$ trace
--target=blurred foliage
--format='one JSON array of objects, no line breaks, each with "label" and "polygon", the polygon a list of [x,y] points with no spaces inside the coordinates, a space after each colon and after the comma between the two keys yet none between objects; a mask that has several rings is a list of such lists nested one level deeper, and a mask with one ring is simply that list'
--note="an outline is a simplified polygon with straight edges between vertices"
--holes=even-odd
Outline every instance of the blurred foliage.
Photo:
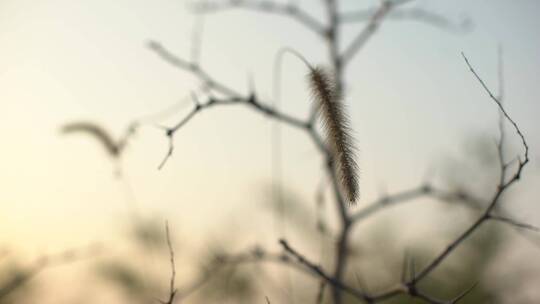
[{"label": "blurred foliage", "polygon": [[[505,227],[489,222],[463,244],[418,287],[439,299],[451,299],[476,284],[473,290],[460,303],[464,304],[483,303],[501,303],[501,291],[493,288],[497,284],[488,275],[488,270],[498,262],[497,254],[508,239]],[[375,233],[360,243],[352,243],[347,281],[350,285],[364,288],[371,292],[380,292],[399,282],[405,261],[418,271],[443,248],[424,243],[407,245],[407,259],[403,258],[406,250],[397,245],[403,228],[387,222],[376,224]],[[277,276],[277,285],[283,285],[285,281],[283,272],[266,273],[266,267],[255,262],[249,265],[224,263],[218,267],[227,255],[227,241],[218,242],[212,240],[205,251],[201,252],[199,274],[210,276],[195,297],[198,303],[221,303],[229,301],[236,303],[255,303],[263,301],[265,293],[258,285],[266,276]],[[473,192],[477,197],[489,198],[498,180],[498,162],[495,142],[481,135],[466,141],[461,155],[448,159],[444,167],[442,179],[447,188]],[[282,188],[282,203],[272,200],[272,187],[265,187],[262,207],[275,214],[283,210],[282,204],[287,204],[283,220],[293,227],[308,248],[333,248],[335,242],[330,232],[317,229],[317,212],[290,189]],[[118,286],[131,296],[138,295],[143,287],[139,273],[123,264],[110,264],[104,273],[118,282]],[[141,248],[159,247],[164,244],[162,226],[149,222],[134,229],[133,239]],[[294,300],[313,301],[317,293],[318,281],[311,279],[295,282]],[[480,211],[473,208],[460,208],[460,222],[469,223],[477,217]],[[463,226],[456,225],[445,230],[446,234],[439,237],[447,243],[463,231]],[[423,303],[403,295],[385,303]],[[445,210],[455,204],[443,204],[440,210],[441,214],[432,216],[445,216]],[[331,303],[329,290],[327,290],[323,303]],[[356,299],[346,296],[346,303],[358,303]],[[323,266],[327,268],[332,265],[327,261],[322,261]],[[325,232],[327,237],[321,238],[321,232]],[[282,303],[293,301],[288,297]],[[309,252],[303,252],[308,256],[314,256]],[[411,275],[412,270],[408,269],[407,275]],[[519,280],[519,275],[511,276]]]},{"label": "blurred foliage", "polygon": [[258,295],[258,290],[256,284],[256,278],[257,272],[245,266],[236,267],[234,266],[226,266],[212,273],[212,279],[200,290],[198,298],[204,303],[212,302],[213,303],[220,303],[225,300],[230,300],[236,303],[253,303]]},{"label": "blurred foliage", "polygon": [[130,245],[130,249],[129,258],[101,260],[96,266],[95,271],[96,275],[112,288],[117,289],[126,300],[132,303],[147,303],[155,300],[160,295],[164,287],[160,286],[162,282],[147,266],[146,262],[156,249],[163,255],[163,260],[168,261],[166,240],[164,226],[164,222],[155,218],[135,218],[130,223],[126,232],[127,240]]},{"label": "blurred foliage", "polygon": [[275,198],[276,185],[270,184],[265,184],[262,188],[263,195],[260,196],[263,198],[260,202],[262,208],[280,217],[300,233],[305,234],[303,235],[315,233],[316,223],[313,207],[308,204],[293,190],[284,185],[277,186],[281,194],[281,201]]},{"label": "blurred foliage", "polygon": [[113,286],[117,287],[122,291],[124,295],[132,301],[143,303],[145,298],[148,297],[149,291],[150,291],[143,275],[135,266],[129,265],[124,261],[116,261],[114,262],[107,262],[99,265],[97,271],[99,275]]},{"label": "blurred foliage", "polygon": [[[177,279],[177,286],[181,292],[192,287],[195,294],[189,299],[195,303],[263,303],[269,289],[281,294],[271,303],[285,303],[313,301],[317,294],[319,281],[312,278],[298,275],[290,276],[290,272],[270,270],[258,261],[246,263],[228,263],[228,244],[232,243],[231,239],[212,239],[192,264],[196,271],[192,278]],[[474,289],[459,303],[463,304],[484,303],[502,303],[505,289],[519,290],[520,283],[528,278],[517,271],[506,274],[513,279],[511,284],[502,284],[490,276],[490,269],[497,266],[500,250],[510,239],[505,227],[496,223],[487,223],[463,244],[418,287],[435,298],[452,299],[475,284]],[[417,272],[441,250],[440,242],[446,243],[455,238],[463,230],[463,226],[448,227],[435,245],[431,243],[407,244],[407,250],[400,244],[403,228],[388,221],[376,221],[371,234],[363,238],[361,242],[353,242],[350,247],[347,283],[374,293],[380,292],[398,283],[403,273],[404,263],[408,265],[405,275],[410,276],[413,271]],[[128,258],[107,259],[96,264],[95,273],[107,286],[116,290],[128,303],[148,303],[164,296],[167,292],[169,277],[148,269],[144,264],[144,259],[156,253],[164,265],[169,262],[168,250],[165,235],[164,224],[161,220],[137,218],[127,229],[127,239],[132,251]],[[495,143],[484,136],[466,140],[462,155],[448,158],[443,171],[442,179],[446,188],[461,190],[474,193],[476,197],[490,198],[498,179],[498,162]],[[315,251],[324,248],[331,253],[335,244],[335,237],[330,229],[320,230],[320,223],[327,220],[318,217],[325,214],[315,208],[324,208],[320,202],[311,205],[303,201],[301,197],[288,188],[282,188],[282,203],[272,200],[272,187],[266,187],[261,208],[279,215],[285,203],[286,207],[283,218],[300,237],[303,243],[298,245],[304,249],[311,248],[301,252],[309,257],[319,257],[323,267],[330,270],[331,262]],[[5,251],[0,251],[0,303],[20,303],[32,290],[32,284],[25,283],[32,275],[27,269],[20,267]],[[459,208],[460,223],[471,223],[481,212],[473,208]],[[423,303],[402,295],[384,303]],[[263,248],[247,252],[248,256],[261,258],[266,254]],[[439,213],[432,216],[445,216],[448,208],[458,206],[453,204],[442,204]],[[322,303],[331,303],[328,287]],[[346,296],[346,303],[358,303],[356,299]],[[191,280],[202,284],[190,285]],[[230,238],[238,238],[242,235],[234,235]]]},{"label": "blurred foliage", "polygon": [[486,135],[482,136],[478,135],[469,137],[463,142],[460,154],[451,156],[447,156],[441,167],[442,167],[441,177],[442,181],[447,188],[453,190],[462,190],[476,195],[480,197],[484,197],[491,194],[497,183],[499,175],[499,167],[496,143],[495,139]]},{"label": "blurred foliage", "polygon": [[20,266],[17,260],[10,257],[5,254],[0,259],[0,303],[15,303],[20,302],[30,297],[34,289],[33,284],[31,284],[30,279],[35,275],[35,271],[32,268]]},{"label": "blurred foliage", "polygon": [[135,224],[129,226],[130,230],[130,235],[132,240],[134,244],[138,246],[143,250],[163,249],[167,249],[165,236],[164,233],[164,222],[153,218],[151,219],[138,219]]}]

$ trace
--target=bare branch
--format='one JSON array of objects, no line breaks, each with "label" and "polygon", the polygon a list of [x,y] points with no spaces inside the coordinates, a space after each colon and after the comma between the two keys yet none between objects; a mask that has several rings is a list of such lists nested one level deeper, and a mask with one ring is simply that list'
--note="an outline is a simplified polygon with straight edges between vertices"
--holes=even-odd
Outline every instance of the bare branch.
[{"label": "bare branch", "polygon": [[495,215],[490,215],[488,219],[501,222],[508,224],[517,228],[526,229],[538,232],[540,231],[540,228],[537,227],[529,224],[523,223],[513,219],[507,217]]},{"label": "bare branch", "polygon": [[199,4],[195,4],[194,9],[196,13],[213,13],[231,9],[243,9],[272,14],[287,16],[302,24],[308,29],[320,36],[326,36],[326,27],[308,13],[298,6],[291,3],[287,4],[283,4],[273,1],[263,1],[229,0],[230,1],[216,2],[205,1]]},{"label": "bare branch", "polygon": [[[215,105],[241,104],[269,117],[306,132],[324,157],[327,172],[332,185],[340,222],[340,229],[335,250],[335,264],[332,274],[326,273],[321,266],[314,264],[295,250],[284,240],[279,241],[286,253],[279,255],[272,255],[261,251],[233,256],[221,256],[212,270],[202,274],[200,278],[177,293],[175,287],[175,262],[167,224],[166,230],[172,268],[169,301],[164,303],[172,304],[173,300],[183,299],[199,289],[214,277],[215,272],[226,265],[234,267],[242,263],[272,261],[288,265],[310,274],[321,280],[316,301],[322,302],[326,284],[331,288],[335,304],[343,304],[341,293],[345,292],[366,303],[376,303],[401,295],[407,295],[430,303],[441,304],[450,302],[433,298],[418,289],[418,284],[443,262],[452,252],[475,232],[485,221],[492,220],[503,222],[519,228],[537,229],[529,225],[518,222],[507,217],[492,214],[502,195],[519,178],[523,168],[528,161],[529,148],[524,136],[514,121],[509,116],[498,99],[494,97],[463,55],[467,65],[471,71],[498,106],[501,113],[501,125],[503,119],[510,121],[521,139],[524,147],[524,160],[518,159],[518,167],[514,175],[506,181],[505,174],[510,166],[504,160],[502,151],[504,136],[501,126],[501,139],[498,143],[502,176],[496,192],[491,200],[482,201],[460,191],[441,191],[426,185],[382,198],[355,213],[349,213],[344,195],[348,193],[348,198],[356,198],[355,191],[343,193],[340,183],[340,175],[335,173],[335,166],[340,160],[331,146],[324,142],[315,127],[315,115],[313,110],[307,121],[282,112],[275,106],[270,106],[258,99],[253,89],[249,94],[243,94],[216,80],[198,64],[198,56],[193,55],[191,60],[185,60],[173,54],[156,42],[150,42],[149,47],[166,62],[195,76],[209,90],[207,102],[200,103],[193,97],[194,107],[186,116],[173,126],[165,129],[169,142],[169,151],[160,165],[160,169],[174,152],[173,139],[176,132],[183,127],[200,112]],[[421,197],[432,197],[444,201],[462,201],[473,207],[483,211],[481,216],[475,221],[426,266],[417,273],[414,260],[406,257],[404,261],[401,284],[381,294],[374,296],[360,289],[356,289],[344,283],[349,252],[349,240],[353,225],[387,207],[410,201]],[[379,8],[370,11],[339,14],[339,0],[325,0],[328,17],[328,26],[324,25],[293,3],[286,4],[270,1],[229,0],[221,3],[206,1],[194,9],[201,13],[210,13],[237,8],[288,16],[304,25],[326,39],[335,81],[335,96],[343,96],[343,71],[346,66],[369,40],[387,17],[400,20],[419,20],[436,26],[449,28],[453,25],[443,17],[420,9],[392,11],[396,7],[409,0],[383,0]],[[342,52],[340,45],[341,24],[352,22],[357,22],[363,19],[368,23]],[[472,288],[471,287],[449,303],[458,303]],[[217,93],[219,97],[214,97],[211,93]],[[294,257],[294,261],[289,260],[290,256]]]},{"label": "bare branch", "polygon": [[464,291],[454,299],[451,301],[449,302],[452,304],[456,304],[466,297],[478,284],[478,282],[477,282],[472,285],[468,289]]},{"label": "bare branch", "polygon": [[94,123],[90,122],[76,122],[67,124],[62,127],[62,133],[67,134],[75,133],[86,134],[93,137],[98,140],[112,157],[116,158],[120,155],[122,148],[120,144],[116,142],[108,132],[100,126]]},{"label": "bare branch", "polygon": [[289,245],[286,240],[281,239],[279,242],[283,249],[288,253],[295,257],[299,263],[305,265],[309,269],[315,274],[319,276],[330,284],[340,289],[365,302],[370,303],[372,302],[372,298],[368,295],[356,289],[351,287],[329,275],[324,272],[320,266],[314,264],[308,260],[300,254]]},{"label": "bare branch", "polygon": [[469,62],[467,58],[463,52],[461,57],[463,57],[469,69],[470,70],[489,96],[496,104],[507,120],[511,123],[521,140],[524,148],[524,160],[519,162],[520,164],[520,169],[518,169],[518,173],[520,173],[522,168],[529,160],[529,147],[524,135],[514,120],[510,117],[497,97],[496,98],[489,89],[484,82],[479,76]]},{"label": "bare branch", "polygon": [[22,270],[2,285],[0,287],[0,300],[2,299],[21,287],[44,270],[51,267],[77,261],[91,256],[97,252],[96,249],[100,248],[96,245],[92,245],[82,249],[71,249],[54,255],[44,256],[39,258],[30,266]]},{"label": "bare branch", "polygon": [[175,66],[194,74],[207,82],[207,86],[215,89],[229,97],[227,98],[219,98],[210,96],[206,103],[199,103],[196,99],[195,95],[192,96],[195,106],[185,117],[172,127],[166,129],[166,135],[169,139],[169,147],[166,155],[158,167],[160,170],[172,155],[174,149],[173,142],[173,137],[176,132],[190,121],[198,112],[216,105],[222,105],[241,104],[246,105],[260,113],[294,127],[305,130],[312,139],[317,148],[326,155],[331,155],[322,139],[315,129],[313,124],[308,121],[304,121],[300,119],[281,112],[259,101],[256,95],[252,93],[249,97],[244,97],[222,85],[217,84],[210,76],[198,68],[192,69],[192,65],[181,59],[171,54],[160,46],[154,46],[162,56],[165,56],[166,60]]},{"label": "bare branch", "polygon": [[507,113],[500,102],[491,92],[472,67],[463,53],[461,54],[470,70],[504,115],[507,120],[513,125],[522,142],[524,150],[524,161],[520,161],[515,173],[512,178],[508,181],[498,185],[497,190],[488,206],[481,216],[459,236],[453,241],[430,263],[419,273],[418,277],[410,283],[415,284],[424,278],[430,273],[452,252],[464,241],[468,238],[484,223],[492,217],[492,211],[500,200],[500,198],[505,191],[514,183],[518,180],[524,167],[529,162],[528,154],[529,148],[524,136],[515,122]]},{"label": "bare branch", "polygon": [[407,278],[409,273],[409,255],[407,251],[407,249],[404,254],[401,271],[400,277],[400,281],[402,284],[406,284],[406,283],[409,279]]},{"label": "bare branch", "polygon": [[350,44],[345,50],[341,56],[344,63],[349,62],[367,42],[373,35],[379,27],[382,21],[393,7],[395,5],[388,1],[383,1],[380,6],[371,17],[368,22],[368,23],[360,33],[353,40]]},{"label": "bare branch", "polygon": [[168,221],[166,221],[165,224],[166,240],[169,251],[170,258],[171,274],[170,282],[169,287],[169,293],[168,298],[165,302],[160,300],[161,303],[166,304],[173,304],[174,302],[177,291],[175,287],[176,272],[175,257],[174,251],[171,240],[169,226]]},{"label": "bare branch", "polygon": [[306,266],[309,270],[334,287],[345,292],[366,303],[374,303],[381,302],[402,294],[408,294],[412,297],[421,299],[428,303],[435,304],[446,304],[446,302],[435,299],[418,290],[415,285],[410,285],[406,288],[401,287],[393,289],[387,293],[376,296],[372,296],[365,292],[354,288],[329,275],[319,266],[313,263],[290,246],[286,240],[281,239],[279,242],[283,249],[297,260],[301,264]]},{"label": "bare branch", "polygon": [[191,62],[198,64],[201,56],[202,50],[202,46],[204,27],[204,16],[202,15],[197,17],[193,26],[191,42]]},{"label": "bare branch", "polygon": [[323,280],[321,280],[317,294],[317,295],[315,303],[318,304],[322,304],[324,300],[324,293],[327,282]]},{"label": "bare branch", "polygon": [[218,82],[211,77],[206,71],[201,68],[198,64],[187,61],[177,56],[170,52],[166,49],[158,42],[154,41],[150,41],[147,46],[152,50],[158,55],[165,61],[175,67],[182,70],[191,72],[195,76],[201,81],[203,82],[205,86],[220,93],[230,96],[240,96],[241,94],[227,86]]},{"label": "bare branch", "polygon": [[[504,184],[506,177],[507,170],[510,164],[506,162],[504,150],[505,135],[505,117],[502,111],[499,110],[498,126],[499,132],[499,139],[497,143],[497,148],[500,166],[500,179],[499,184]],[[502,49],[499,45],[498,52],[498,98],[501,104],[503,104],[504,96],[504,85],[503,58]]]},{"label": "bare branch", "polygon": [[291,260],[287,255],[279,253],[270,253],[260,248],[256,248],[250,252],[231,255],[223,255],[217,256],[215,260],[209,268],[202,272],[198,278],[182,287],[177,289],[175,300],[181,302],[198,291],[215,278],[217,273],[227,267],[237,267],[243,265],[255,263],[272,263],[290,267],[308,275],[313,275],[312,272],[302,265]]},{"label": "bare branch", "polygon": [[351,215],[351,221],[355,223],[359,222],[386,208],[394,206],[408,202],[412,202],[423,197],[436,199],[444,202],[463,201],[469,206],[475,209],[481,208],[485,203],[465,192],[461,191],[446,191],[434,188],[428,184],[426,184],[414,188],[383,197],[370,204]]},{"label": "bare branch", "polygon": [[[436,27],[441,29],[455,31],[465,31],[471,28],[471,19],[465,18],[459,22],[452,21],[444,16],[421,8],[411,8],[409,9],[404,9],[394,10],[387,15],[385,19],[400,21],[414,21],[419,22]],[[377,8],[366,9],[357,11],[342,13],[339,20],[343,23],[356,23],[369,21],[376,12]]]}]

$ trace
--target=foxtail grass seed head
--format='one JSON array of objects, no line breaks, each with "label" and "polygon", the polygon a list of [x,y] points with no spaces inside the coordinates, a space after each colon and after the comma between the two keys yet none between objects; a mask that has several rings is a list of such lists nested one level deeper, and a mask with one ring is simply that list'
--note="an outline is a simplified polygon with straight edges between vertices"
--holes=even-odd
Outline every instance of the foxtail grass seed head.
[{"label": "foxtail grass seed head", "polygon": [[332,152],[335,166],[342,188],[351,204],[355,203],[359,195],[358,176],[358,166],[355,160],[355,149],[348,117],[345,111],[343,102],[336,89],[333,77],[325,70],[320,67],[311,68],[308,78],[311,91],[319,113],[326,136],[326,141]]}]

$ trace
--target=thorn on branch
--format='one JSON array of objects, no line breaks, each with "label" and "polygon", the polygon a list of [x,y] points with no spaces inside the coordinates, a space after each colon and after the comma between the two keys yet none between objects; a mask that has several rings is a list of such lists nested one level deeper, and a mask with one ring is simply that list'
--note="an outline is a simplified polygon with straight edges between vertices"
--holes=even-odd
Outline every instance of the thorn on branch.
[{"label": "thorn on branch", "polygon": [[173,137],[174,131],[173,129],[167,129],[166,132],[166,136],[168,140],[168,148],[167,152],[165,156],[158,166],[158,170],[161,170],[164,166],[170,157],[172,156],[174,149]]},{"label": "thorn on branch", "polygon": [[459,295],[457,297],[450,301],[450,304],[456,304],[466,297],[478,284],[478,282],[475,282],[473,285]]}]

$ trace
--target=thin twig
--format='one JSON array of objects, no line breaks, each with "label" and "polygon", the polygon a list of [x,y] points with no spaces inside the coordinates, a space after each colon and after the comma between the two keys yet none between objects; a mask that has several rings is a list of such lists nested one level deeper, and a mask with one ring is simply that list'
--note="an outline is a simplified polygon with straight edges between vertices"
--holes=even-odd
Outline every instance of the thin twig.
[{"label": "thin twig", "polygon": [[168,221],[166,221],[165,224],[166,239],[167,245],[169,252],[170,260],[171,274],[169,286],[169,293],[168,298],[165,302],[160,300],[161,303],[166,304],[173,304],[175,297],[177,293],[177,290],[175,286],[176,273],[175,256],[170,235],[170,233]]},{"label": "thin twig", "polygon": [[365,293],[347,285],[344,283],[325,273],[320,266],[316,265],[311,262],[306,258],[300,254],[289,245],[286,240],[281,239],[279,242],[283,249],[288,253],[295,257],[299,263],[305,265],[309,269],[315,274],[319,276],[333,286],[342,290],[354,296],[359,299],[364,301],[371,304],[372,300],[371,297]]},{"label": "thin twig", "polygon": [[279,111],[259,101],[255,94],[247,97],[235,96],[225,98],[209,97],[207,102],[203,103],[199,103],[195,97],[192,97],[195,104],[194,108],[182,119],[178,123],[171,127],[165,128],[165,134],[169,140],[169,147],[165,156],[158,167],[160,169],[164,166],[167,161],[172,155],[174,149],[173,138],[176,132],[184,126],[200,112],[208,108],[218,105],[225,105],[242,104],[247,106],[266,116],[273,118],[286,124],[291,126],[305,130],[309,134],[317,148],[324,153],[328,155],[330,153],[321,137],[315,130],[313,125],[300,119]]},{"label": "thin twig", "polygon": [[452,304],[456,304],[466,297],[478,284],[478,282],[476,282],[470,287],[464,291],[454,299],[451,301],[449,302]]},{"label": "thin twig", "polygon": [[507,217],[495,215],[490,215],[488,219],[493,220],[501,222],[508,224],[517,228],[526,229],[538,232],[540,231],[540,228],[537,227],[526,223],[523,223],[513,219]]},{"label": "thin twig", "polygon": [[411,283],[416,284],[424,278],[430,273],[452,252],[464,241],[470,237],[480,226],[492,217],[491,213],[492,211],[500,200],[500,198],[505,191],[520,178],[523,169],[529,160],[528,154],[529,152],[529,147],[525,138],[520,129],[513,119],[509,116],[498,99],[494,96],[470,64],[467,58],[462,52],[462,55],[469,69],[480,83],[485,90],[501,111],[509,122],[513,125],[522,142],[524,149],[524,161],[519,160],[519,165],[513,177],[508,181],[498,185],[497,190],[488,206],[481,216],[460,235],[453,241],[437,256],[427,265]]},{"label": "thin twig", "polygon": [[474,69],[469,62],[469,61],[462,51],[462,56],[466,63],[469,69],[484,89],[489,96],[497,105],[500,110],[504,115],[506,119],[510,122],[519,136],[521,140],[522,144],[524,148],[524,160],[519,162],[521,167],[529,160],[528,155],[529,157],[529,147],[525,137],[515,121],[510,117],[497,97],[496,98],[486,85],[484,81],[482,80]]},{"label": "thin twig", "polygon": [[469,194],[463,191],[447,191],[436,188],[428,184],[424,184],[419,186],[390,195],[387,195],[364,207],[351,215],[351,219],[352,223],[356,224],[377,213],[390,207],[409,202],[412,202],[424,197],[427,198],[433,198],[445,202],[457,202],[461,201],[471,208],[478,209],[485,205],[485,203]]}]

